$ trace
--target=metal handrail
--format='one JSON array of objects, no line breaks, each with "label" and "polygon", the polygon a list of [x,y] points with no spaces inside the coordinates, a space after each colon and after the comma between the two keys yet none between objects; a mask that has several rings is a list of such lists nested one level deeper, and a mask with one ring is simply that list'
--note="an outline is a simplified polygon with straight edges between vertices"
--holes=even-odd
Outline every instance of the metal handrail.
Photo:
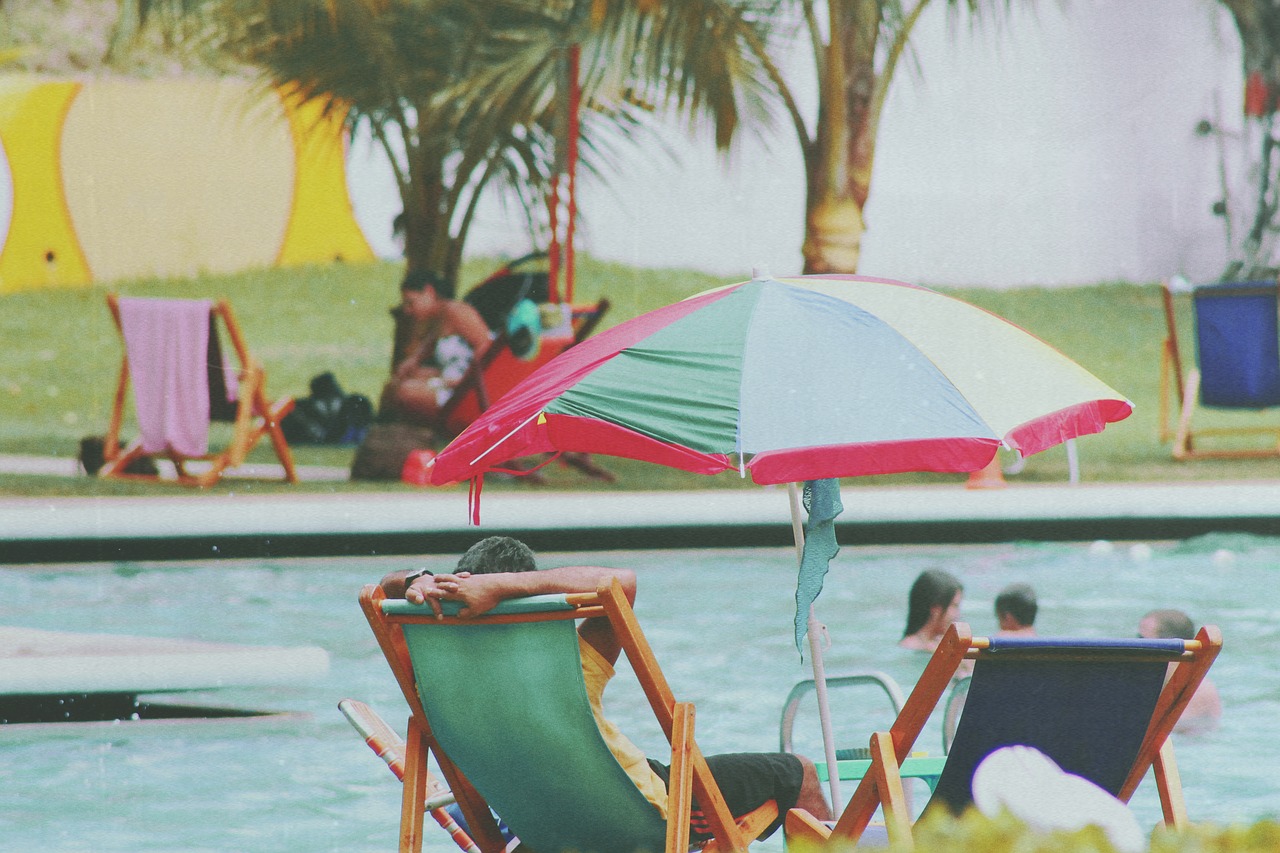
[{"label": "metal handrail", "polygon": [[[905,701],[904,694],[895,680],[887,674],[880,671],[868,670],[826,678],[828,688],[867,685],[879,686],[887,695],[892,705],[894,719],[898,715]],[[806,694],[817,691],[814,679],[807,679],[796,683],[791,690],[784,704],[780,722],[780,749],[785,752],[793,752],[793,729],[800,702]]]}]

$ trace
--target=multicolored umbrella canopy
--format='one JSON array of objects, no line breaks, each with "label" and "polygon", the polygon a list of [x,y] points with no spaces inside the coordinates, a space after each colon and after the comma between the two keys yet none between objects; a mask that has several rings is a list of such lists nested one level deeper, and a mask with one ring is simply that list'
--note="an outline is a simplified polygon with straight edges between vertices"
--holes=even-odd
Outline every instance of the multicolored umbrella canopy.
[{"label": "multicolored umbrella canopy", "polygon": [[913,471],[970,472],[986,466],[1002,443],[1028,456],[1073,437],[1094,433],[1132,413],[1132,403],[1054,348],[992,313],[930,289],[885,279],[830,274],[778,279],[763,277],[705,292],[633,319],[574,346],[502,398],[436,457],[431,482],[443,484],[477,477],[511,459],[536,453],[566,451],[609,454],[710,474],[740,466],[761,484]]}]

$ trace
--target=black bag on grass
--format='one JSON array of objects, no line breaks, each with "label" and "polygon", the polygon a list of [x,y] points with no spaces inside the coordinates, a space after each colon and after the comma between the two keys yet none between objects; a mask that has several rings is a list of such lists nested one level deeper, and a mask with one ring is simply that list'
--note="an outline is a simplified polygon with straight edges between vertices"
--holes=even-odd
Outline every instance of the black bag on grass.
[{"label": "black bag on grass", "polygon": [[374,416],[372,403],[366,396],[357,394],[345,395],[331,371],[315,376],[310,382],[310,396],[295,401],[295,407],[280,423],[287,440],[294,444],[334,444],[343,445],[358,444],[363,438]]}]

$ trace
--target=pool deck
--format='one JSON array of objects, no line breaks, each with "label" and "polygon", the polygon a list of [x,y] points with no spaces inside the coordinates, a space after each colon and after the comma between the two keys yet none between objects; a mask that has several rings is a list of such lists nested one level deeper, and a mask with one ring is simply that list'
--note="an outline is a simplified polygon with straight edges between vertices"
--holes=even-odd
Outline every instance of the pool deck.
[{"label": "pool deck", "polygon": [[[485,491],[480,528],[469,526],[466,489],[424,490],[419,493],[255,495],[179,491],[156,497],[0,499],[0,564],[305,556],[341,556],[457,553],[483,534],[517,535],[542,552],[689,547],[784,546],[792,541],[786,488],[780,487],[684,492],[552,492],[531,488],[518,491]],[[1012,476],[1004,489],[969,489],[959,484],[897,487],[844,485],[838,533],[842,545],[880,544],[1181,539],[1212,532],[1239,532],[1280,536],[1280,481],[1204,482],[1177,484],[1021,484]]]}]

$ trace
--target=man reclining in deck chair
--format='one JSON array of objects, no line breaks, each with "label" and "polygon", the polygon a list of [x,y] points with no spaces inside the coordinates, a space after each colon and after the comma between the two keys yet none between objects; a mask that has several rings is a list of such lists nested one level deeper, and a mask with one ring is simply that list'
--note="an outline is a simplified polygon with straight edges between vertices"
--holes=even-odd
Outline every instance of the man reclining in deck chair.
[{"label": "man reclining in deck chair", "polygon": [[[631,570],[583,566],[537,569],[533,552],[523,543],[509,537],[494,536],[477,542],[460,558],[456,573],[433,575],[425,570],[390,573],[380,583],[388,597],[403,597],[415,604],[428,603],[439,615],[442,598],[464,603],[461,617],[480,615],[504,600],[538,594],[594,592],[602,580],[617,579],[633,604],[636,594],[636,578]],[[707,757],[707,763],[735,818],[744,816],[770,800],[777,802],[779,818],[758,836],[765,839],[775,831],[791,806],[805,809],[814,814],[830,814],[816,769],[809,759],[789,753],[734,753]],[[583,672],[589,699],[602,737],[636,786],[665,816],[667,808],[668,767],[644,756],[603,714],[602,695],[622,649],[607,618],[586,619],[578,630]],[[696,807],[690,824],[693,844],[705,843],[710,837]]]}]

